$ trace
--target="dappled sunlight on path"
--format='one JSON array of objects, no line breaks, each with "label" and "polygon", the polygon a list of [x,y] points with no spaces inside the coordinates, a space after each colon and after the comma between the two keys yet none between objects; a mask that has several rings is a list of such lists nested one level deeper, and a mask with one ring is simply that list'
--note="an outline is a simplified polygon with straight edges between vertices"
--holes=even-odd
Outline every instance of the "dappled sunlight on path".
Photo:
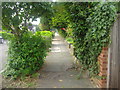
[{"label": "dappled sunlight on path", "polygon": [[74,58],[73,57],[70,53],[69,50],[65,44],[64,40],[59,36],[56,32],[55,37],[52,42],[51,52],[48,55],[45,61],[45,65],[43,67],[42,72],[41,70],[40,74],[37,87],[42,88],[92,88],[93,86],[88,78],[82,78],[79,80],[77,80],[76,74],[77,76],[79,72],[74,70],[75,69],[71,69],[73,66],[73,62]]}]

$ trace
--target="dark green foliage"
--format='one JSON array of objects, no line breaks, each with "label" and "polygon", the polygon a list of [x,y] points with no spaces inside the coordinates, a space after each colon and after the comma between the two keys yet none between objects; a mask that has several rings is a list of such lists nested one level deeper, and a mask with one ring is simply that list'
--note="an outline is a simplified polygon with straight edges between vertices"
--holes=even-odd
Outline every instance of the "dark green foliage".
[{"label": "dark green foliage", "polygon": [[53,5],[54,12],[54,16],[52,18],[52,23],[53,27],[58,29],[62,28],[66,28],[69,23],[69,18],[68,20],[69,17],[68,12],[66,10],[63,2],[58,2]]},{"label": "dark green foliage", "polygon": [[9,76],[13,78],[16,78],[20,76],[25,76],[34,73],[35,71],[40,69],[44,62],[44,58],[46,57],[48,46],[46,38],[42,37],[42,35],[33,34],[32,32],[28,32],[27,25],[27,24],[30,20],[30,19],[34,20],[39,17],[49,15],[52,13],[51,4],[48,2],[3,2],[2,5],[2,29],[10,32],[13,34],[13,38],[10,39],[9,52],[8,64],[7,68],[4,73],[4,76]]},{"label": "dark green foliage", "polygon": [[66,31],[62,30],[63,29],[58,29],[59,34],[64,38],[66,38],[67,34]]},{"label": "dark green foliage", "polygon": [[117,9],[117,12],[120,13],[120,0],[118,3],[117,1],[117,7],[116,5]]},{"label": "dark green foliage", "polygon": [[40,20],[41,24],[41,30],[43,31],[47,31],[45,30],[50,31],[50,29],[52,25],[51,26],[52,22],[52,16],[48,16],[50,15],[42,17],[41,18]]},{"label": "dark green foliage", "polygon": [[73,37],[74,41],[75,53],[74,53],[78,60],[80,60],[80,63],[85,71],[87,68],[90,72],[90,75],[93,76],[97,75],[98,73],[98,65],[97,58],[101,51],[102,47],[108,46],[108,45],[110,41],[109,37],[110,31],[111,28],[116,16],[116,9],[114,5],[114,3],[106,2],[74,2],[76,3],[72,3],[67,9],[70,13],[70,19],[72,23],[73,21]]},{"label": "dark green foliage", "polygon": [[24,76],[29,75],[33,73],[41,68],[44,62],[44,58],[46,57],[47,53],[47,47],[44,39],[39,35],[33,34],[30,32],[28,33],[24,33],[22,37],[19,40],[15,38],[10,41],[9,50],[8,66],[4,73],[4,76],[10,76],[12,78],[16,78],[20,76]]},{"label": "dark green foliage", "polygon": [[7,30],[11,32],[15,35],[16,38],[19,38],[22,34],[23,33],[28,31],[29,30],[25,28],[27,28],[27,24],[30,20],[30,19],[34,20],[39,17],[48,15],[49,16],[52,12],[51,4],[48,2],[3,2],[2,5],[2,28],[3,30]]}]

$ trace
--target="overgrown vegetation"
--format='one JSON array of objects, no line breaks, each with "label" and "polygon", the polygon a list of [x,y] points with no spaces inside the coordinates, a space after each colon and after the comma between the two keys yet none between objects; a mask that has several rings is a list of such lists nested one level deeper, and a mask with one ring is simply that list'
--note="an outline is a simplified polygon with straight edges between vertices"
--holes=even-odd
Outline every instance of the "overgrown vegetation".
[{"label": "overgrown vegetation", "polygon": [[65,30],[59,29],[58,28],[58,33],[64,38],[68,37],[67,36],[67,34]]},{"label": "overgrown vegetation", "polygon": [[71,44],[73,44],[73,38],[69,37],[67,37],[66,40],[68,42]]},{"label": "overgrown vegetation", "polygon": [[[59,3],[53,4],[53,7],[51,7],[51,4],[46,2],[40,2],[34,3],[36,2],[29,3],[23,2],[19,3],[15,2],[11,3],[7,2],[2,4],[2,13],[3,17],[2,19],[3,29],[4,29],[12,33],[13,37],[11,39],[9,51],[9,55],[8,66],[4,74],[4,75],[9,76],[15,78],[22,75],[25,76],[34,73],[37,69],[38,71],[44,62],[44,59],[48,50],[48,49],[51,45],[51,40],[53,35],[51,32],[47,31],[39,31],[41,27],[38,27],[38,31],[34,34],[28,31],[27,23],[30,19],[34,20],[35,18],[42,17],[41,21],[43,25],[43,30],[50,30],[50,28],[57,28],[59,33],[65,38],[66,38],[68,42],[73,43],[75,49],[74,54],[78,60],[79,60],[82,67],[81,69],[82,71],[87,70],[91,71],[90,72],[90,76],[96,76],[98,73],[98,65],[97,58],[101,51],[102,47],[105,47],[109,45],[110,41],[110,35],[109,37],[111,27],[115,19],[116,15],[116,3],[112,2],[75,2]],[[53,13],[53,11],[55,11],[54,14]],[[53,17],[52,14],[54,15]]]},{"label": "overgrown vegetation", "polygon": [[46,43],[46,46],[48,50],[51,46],[52,42],[52,38],[54,34],[53,32],[47,31],[38,31],[37,30],[36,35],[38,35],[42,36]]},{"label": "overgrown vegetation", "polygon": [[[73,3],[67,3],[66,6],[68,7],[66,7],[70,15],[70,19],[72,23],[73,22],[72,26],[73,28],[73,35],[75,51],[74,55],[75,55],[80,62],[81,66],[82,66],[81,71],[88,70],[90,71],[90,76],[96,76],[98,73],[99,72],[97,58],[101,51],[102,47],[108,46],[108,45],[110,42],[110,35],[109,37],[111,27],[115,19],[116,15],[116,11],[115,4],[110,2],[75,2]],[[69,6],[70,5],[72,6]]]},{"label": "overgrown vegetation", "polygon": [[18,40],[15,38],[12,39],[9,44],[9,49],[8,64],[7,68],[4,73],[4,76],[9,76],[15,79],[16,78],[20,76],[24,76],[29,75],[40,69],[44,62],[44,59],[46,56],[47,55],[46,44],[42,37],[39,37],[41,36],[35,34],[35,35],[30,32],[28,33],[24,33],[22,37],[22,38],[19,39],[20,42],[18,44]]},{"label": "overgrown vegetation", "polygon": [[[33,33],[29,31],[29,29],[27,25],[30,21],[31,18],[32,20],[36,19],[36,18],[48,15],[52,13],[51,5],[47,2],[9,2],[3,2],[2,5],[2,29],[7,31],[11,33],[9,34],[12,34],[12,38],[10,38],[9,48],[8,55],[8,61],[7,66],[3,74],[5,77],[9,77],[15,79],[22,76],[27,76],[34,73],[41,68],[44,62],[44,60],[47,54],[48,48],[50,47],[52,34],[49,32],[44,33],[42,32],[39,34],[35,33],[34,35]],[[49,38],[49,43],[47,39],[47,38]],[[3,33],[3,37],[5,33]]]},{"label": "overgrown vegetation", "polygon": [[3,39],[6,40],[11,40],[12,37],[13,39],[13,34],[5,32],[6,31],[2,31],[1,33],[0,31],[0,37],[1,35]]},{"label": "overgrown vegetation", "polygon": [[[66,2],[67,3],[62,3],[57,5],[64,5],[62,6],[63,8],[61,9],[65,9],[64,12],[59,11],[59,10],[57,7],[56,10],[58,10],[57,14],[58,12],[59,16],[56,20],[58,19],[58,20],[57,24],[55,21],[54,25],[56,26],[58,25],[58,27],[57,27],[60,34],[62,36],[69,42],[74,42],[73,44],[74,46],[74,54],[76,57],[80,62],[81,66],[82,66],[81,71],[88,70],[89,70],[90,74],[90,76],[94,76],[98,75],[98,71],[99,73],[97,58],[100,53],[102,49],[102,47],[105,47],[109,45],[110,41],[110,30],[112,26],[116,16],[116,3],[112,2],[68,2],[70,3]],[[65,25],[66,30],[63,30],[59,29],[59,27],[60,26],[62,26],[62,24]],[[60,19],[61,17],[64,23],[66,21],[68,21],[67,24],[62,23],[59,19],[60,16]],[[53,21],[54,23],[54,19],[53,18]],[[61,28],[63,28],[64,27],[60,27]],[[73,41],[72,40],[73,38]]]},{"label": "overgrown vegetation", "polygon": [[28,30],[28,25],[27,25],[30,21],[30,19],[34,20],[39,17],[44,17],[42,16],[50,15],[52,13],[52,9],[50,3],[46,2],[3,2],[2,5],[2,26],[3,30],[6,30],[14,34],[15,38],[20,38],[23,33],[28,31],[29,29]]}]

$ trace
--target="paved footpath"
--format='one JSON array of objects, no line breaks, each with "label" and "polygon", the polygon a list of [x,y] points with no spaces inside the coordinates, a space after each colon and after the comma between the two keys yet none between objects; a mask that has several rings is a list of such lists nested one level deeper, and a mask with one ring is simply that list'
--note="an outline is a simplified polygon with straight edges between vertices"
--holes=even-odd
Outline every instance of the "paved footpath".
[{"label": "paved footpath", "polygon": [[55,38],[53,39],[51,51],[47,57],[45,61],[45,65],[43,67],[41,72],[40,73],[40,74],[37,87],[40,88],[92,88],[94,87],[92,83],[90,82],[89,78],[85,77],[83,77],[78,80],[77,77],[77,76],[79,72],[74,70],[75,69],[69,69],[72,68],[73,64],[73,57],[69,52],[69,50],[65,44],[62,38],[57,34],[55,34]]},{"label": "paved footpath", "polygon": [[[7,59],[7,55],[8,47],[6,43],[6,41],[2,44],[0,44],[0,72],[4,69],[2,68],[5,68],[5,65],[7,60],[5,59]],[[0,88],[2,87],[2,77],[0,73]]]}]

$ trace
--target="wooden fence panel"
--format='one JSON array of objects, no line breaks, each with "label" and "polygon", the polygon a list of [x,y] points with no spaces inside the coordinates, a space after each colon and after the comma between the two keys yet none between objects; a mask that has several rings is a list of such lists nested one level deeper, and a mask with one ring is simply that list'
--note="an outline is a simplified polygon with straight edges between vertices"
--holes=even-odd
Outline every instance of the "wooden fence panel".
[{"label": "wooden fence panel", "polygon": [[112,29],[111,37],[112,41],[110,48],[110,61],[109,59],[110,63],[110,66],[109,73],[110,71],[109,76],[110,74],[109,79],[109,83],[108,81],[109,85],[108,83],[109,86],[107,87],[112,88],[120,88],[120,84],[119,86],[120,82],[120,14],[119,14],[117,19],[115,23],[114,24],[113,28]]},{"label": "wooden fence panel", "polygon": [[120,90],[120,13],[119,15],[118,28],[118,35],[119,33],[118,39],[119,43],[118,44],[118,57],[119,55],[118,60],[118,87]]}]

